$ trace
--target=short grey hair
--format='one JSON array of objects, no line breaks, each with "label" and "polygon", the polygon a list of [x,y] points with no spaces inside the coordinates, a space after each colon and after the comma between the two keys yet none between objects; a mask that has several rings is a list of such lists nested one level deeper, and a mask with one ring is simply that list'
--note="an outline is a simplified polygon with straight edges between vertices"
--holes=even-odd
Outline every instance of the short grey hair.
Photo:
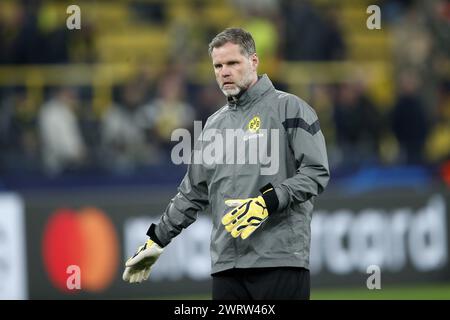
[{"label": "short grey hair", "polygon": [[214,48],[218,48],[224,45],[229,42],[240,46],[242,54],[248,57],[256,52],[256,48],[254,40],[250,33],[241,28],[228,28],[223,31],[215,36],[209,44],[208,51],[210,57]]}]

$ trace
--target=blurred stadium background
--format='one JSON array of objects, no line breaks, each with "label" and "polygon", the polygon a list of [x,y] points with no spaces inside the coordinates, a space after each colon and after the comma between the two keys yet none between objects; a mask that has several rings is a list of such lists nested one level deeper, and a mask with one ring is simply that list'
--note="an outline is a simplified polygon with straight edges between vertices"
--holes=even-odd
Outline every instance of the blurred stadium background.
[{"label": "blurred stadium background", "polygon": [[[450,2],[442,0],[421,1],[379,0],[317,0],[305,1],[283,0],[154,0],[26,1],[0,0],[0,299],[210,298],[209,251],[210,222],[207,214],[200,214],[198,221],[173,241],[159,261],[149,282],[135,287],[121,282],[122,263],[145,238],[146,227],[164,210],[184,174],[185,166],[171,163],[171,132],[178,127],[192,130],[193,120],[204,120],[226,101],[216,85],[206,46],[213,36],[228,26],[242,26],[253,33],[261,61],[260,73],[267,73],[279,88],[299,95],[317,111],[327,141],[332,177],[329,187],[316,204],[311,260],[312,299],[450,299],[449,234],[450,192]],[[81,30],[67,30],[67,7],[74,3],[81,9]],[[366,25],[368,5],[378,5],[381,10],[381,29],[369,30]],[[369,290],[366,286],[370,264],[381,269],[381,290]],[[77,273],[70,266],[78,266],[81,273],[81,289],[72,289]]]}]

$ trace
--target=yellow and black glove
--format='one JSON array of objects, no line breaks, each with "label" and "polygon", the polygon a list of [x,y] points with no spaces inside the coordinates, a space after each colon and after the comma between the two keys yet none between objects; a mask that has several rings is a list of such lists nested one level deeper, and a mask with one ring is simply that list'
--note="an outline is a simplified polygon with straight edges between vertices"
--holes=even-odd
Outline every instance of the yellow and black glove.
[{"label": "yellow and black glove", "polygon": [[160,246],[150,239],[148,239],[144,245],[140,246],[135,254],[131,258],[126,261],[125,268],[124,272],[122,277],[124,281],[131,283],[140,283],[148,278],[152,267],[163,251],[164,250]]},{"label": "yellow and black glove", "polygon": [[235,208],[225,214],[222,219],[222,223],[227,231],[235,238],[241,236],[242,239],[246,239],[267,219],[269,215],[277,210],[279,202],[275,191],[272,185],[268,184],[259,191],[263,194],[255,198],[239,199],[230,199],[225,201],[226,206],[235,207]]},{"label": "yellow and black glove", "polygon": [[148,230],[147,234],[149,238],[144,245],[140,246],[135,254],[125,262],[125,269],[122,277],[124,281],[131,283],[140,283],[143,281],[148,279],[152,267],[164,250],[163,246],[157,237],[155,233],[155,227],[156,227],[153,223]]}]

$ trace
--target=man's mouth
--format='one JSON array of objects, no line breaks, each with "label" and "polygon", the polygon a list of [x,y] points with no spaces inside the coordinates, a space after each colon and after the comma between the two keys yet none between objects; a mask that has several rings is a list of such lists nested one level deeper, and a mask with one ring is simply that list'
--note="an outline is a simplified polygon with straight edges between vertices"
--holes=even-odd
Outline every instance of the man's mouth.
[{"label": "man's mouth", "polygon": [[223,85],[223,87],[233,85],[235,84],[232,82],[224,82]]}]

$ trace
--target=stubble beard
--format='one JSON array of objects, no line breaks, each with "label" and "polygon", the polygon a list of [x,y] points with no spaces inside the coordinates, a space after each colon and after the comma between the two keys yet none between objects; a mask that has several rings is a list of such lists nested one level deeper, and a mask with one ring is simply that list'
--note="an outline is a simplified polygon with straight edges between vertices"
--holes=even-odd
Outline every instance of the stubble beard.
[{"label": "stubble beard", "polygon": [[224,89],[222,85],[221,90],[226,97],[235,96],[239,95],[240,93],[248,88],[252,82],[252,72],[253,71],[249,70],[248,71],[238,83],[235,83],[235,88],[229,89]]}]

